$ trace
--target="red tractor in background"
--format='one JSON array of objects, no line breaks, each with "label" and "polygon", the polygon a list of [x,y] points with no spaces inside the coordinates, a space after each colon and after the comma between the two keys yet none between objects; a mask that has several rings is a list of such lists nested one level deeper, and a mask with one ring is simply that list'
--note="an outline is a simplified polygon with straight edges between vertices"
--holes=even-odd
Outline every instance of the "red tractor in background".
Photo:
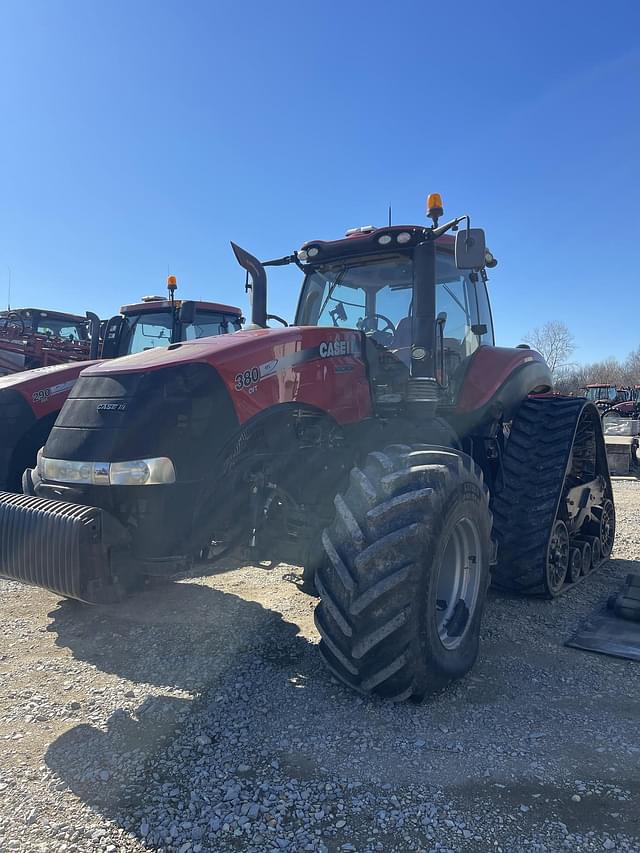
[{"label": "red tractor in background", "polygon": [[77,361],[83,361],[97,357],[99,344],[100,322],[96,315],[88,312],[86,317],[67,313],[36,308],[23,308],[11,310],[0,311],[0,376],[37,368]]},{"label": "red tractor in background", "polygon": [[[536,351],[495,347],[485,271],[495,265],[481,229],[472,229],[467,215],[439,225],[443,205],[436,193],[428,201],[430,225],[353,228],[342,240],[308,242],[290,255],[263,263],[233,244],[252,297],[252,327],[233,335],[182,343],[86,368],[71,391],[34,469],[25,479],[26,494],[0,496],[0,574],[88,602],[117,601],[147,575],[170,575],[206,549],[246,548],[256,557],[299,563],[320,597],[316,617],[323,660],[341,681],[362,692],[396,700],[424,697],[467,673],[476,659],[484,600],[491,579],[510,590],[553,597],[584,578],[613,548],[615,516],[599,412],[591,402],[552,395],[551,373]],[[296,264],[303,278],[294,326],[268,329],[266,267]]]},{"label": "red tractor in background", "polygon": [[[37,452],[44,444],[70,390],[83,369],[90,363],[87,359],[114,358],[205,336],[237,331],[243,319],[239,308],[212,302],[174,300],[175,276],[169,278],[170,298],[158,296],[144,297],[142,302],[123,306],[119,314],[102,324],[95,314],[87,314],[88,320],[74,316],[73,323],[60,318],[73,316],[30,309],[24,319],[39,336],[45,327],[67,332],[74,326],[79,341],[68,342],[72,348],[55,349],[56,336],[47,338],[48,345],[39,351],[45,354],[47,366],[11,374],[0,379],[0,489],[19,492],[24,469],[35,465]],[[0,336],[0,360],[7,354]],[[7,317],[7,321],[17,323],[17,318]],[[63,328],[54,323],[68,323]],[[56,357],[66,363],[56,363]],[[92,330],[87,332],[87,322]]]},{"label": "red tractor in background", "polygon": [[631,418],[637,418],[640,413],[640,386],[636,385],[629,388],[623,389],[625,398],[614,403],[608,408],[608,412],[624,417]]}]

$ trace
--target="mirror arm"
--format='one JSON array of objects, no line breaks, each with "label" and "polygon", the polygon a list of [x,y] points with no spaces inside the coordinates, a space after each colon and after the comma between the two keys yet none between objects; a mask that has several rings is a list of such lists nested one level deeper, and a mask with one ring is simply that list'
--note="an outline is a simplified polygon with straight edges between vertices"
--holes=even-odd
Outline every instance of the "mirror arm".
[{"label": "mirror arm", "polygon": [[262,262],[262,266],[278,266],[287,265],[291,263],[295,263],[297,261],[297,257],[294,253],[293,255],[285,256],[283,257],[265,261]]},{"label": "mirror arm", "polygon": [[470,228],[470,216],[466,214],[456,218],[436,228],[432,228],[429,233],[433,239],[440,237],[450,230],[457,230],[458,225],[465,220],[467,221],[467,228]]}]

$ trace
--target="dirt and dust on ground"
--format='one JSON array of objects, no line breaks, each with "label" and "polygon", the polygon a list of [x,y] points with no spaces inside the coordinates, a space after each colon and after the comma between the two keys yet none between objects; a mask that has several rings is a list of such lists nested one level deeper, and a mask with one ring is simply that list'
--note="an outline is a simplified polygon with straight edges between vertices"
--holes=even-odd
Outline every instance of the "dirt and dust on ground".
[{"label": "dirt and dust on ground", "polygon": [[598,603],[617,590],[627,572],[640,569],[640,481],[616,481],[618,536],[613,558],[578,588],[552,602],[489,594],[479,661],[470,676],[425,705],[393,705],[360,697],[337,684],[319,661],[312,599],[298,590],[299,570],[281,565],[271,569],[221,564],[212,573],[149,589],[117,607],[91,608],[15,583],[0,581],[3,644],[0,650],[0,850],[128,853],[132,851],[388,851],[420,850],[485,851],[640,850],[640,664],[565,648],[563,643]]}]

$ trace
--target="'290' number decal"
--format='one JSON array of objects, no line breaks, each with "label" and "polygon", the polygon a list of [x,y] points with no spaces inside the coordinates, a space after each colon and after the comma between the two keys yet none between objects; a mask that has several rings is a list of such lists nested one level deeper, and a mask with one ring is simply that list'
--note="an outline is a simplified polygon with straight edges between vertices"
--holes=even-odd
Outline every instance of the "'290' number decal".
[{"label": "'290' number decal", "polygon": [[241,390],[257,383],[260,379],[260,371],[258,367],[254,367],[237,374],[235,377],[235,386],[236,390]]}]

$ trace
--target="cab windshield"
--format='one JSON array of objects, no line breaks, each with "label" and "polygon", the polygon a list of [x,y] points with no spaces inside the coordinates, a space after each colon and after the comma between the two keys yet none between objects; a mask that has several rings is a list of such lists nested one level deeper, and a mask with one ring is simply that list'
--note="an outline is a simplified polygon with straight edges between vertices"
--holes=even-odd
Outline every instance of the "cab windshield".
[{"label": "cab windshield", "polygon": [[[144,312],[137,315],[129,315],[124,318],[123,334],[127,336],[128,342],[127,354],[132,354],[155,348],[167,347],[172,341],[172,329],[173,323],[171,311],[164,312]],[[220,312],[198,311],[193,324],[183,325],[181,332],[181,340],[193,340],[199,338],[224,334],[236,331],[241,328],[237,315]]]},{"label": "cab windshield", "polygon": [[38,334],[60,339],[77,342],[88,340],[88,330],[86,324],[79,324],[67,319],[52,317],[42,314],[35,318],[35,327],[34,331]]},{"label": "cab windshield", "polygon": [[613,402],[617,400],[619,393],[615,387],[609,386],[599,386],[595,387],[590,387],[586,389],[586,398],[592,402],[599,401],[604,401]]},{"label": "cab windshield", "polygon": [[[413,279],[413,259],[409,256],[395,256],[364,261],[342,262],[317,269],[306,276],[296,321],[302,325],[327,326],[360,330],[377,343],[407,358],[411,341]],[[493,344],[493,333],[488,300],[484,283],[473,284],[465,273],[457,269],[452,255],[440,252],[437,259],[436,315],[445,313],[444,338],[445,348],[462,359],[468,356],[482,343]]]}]

